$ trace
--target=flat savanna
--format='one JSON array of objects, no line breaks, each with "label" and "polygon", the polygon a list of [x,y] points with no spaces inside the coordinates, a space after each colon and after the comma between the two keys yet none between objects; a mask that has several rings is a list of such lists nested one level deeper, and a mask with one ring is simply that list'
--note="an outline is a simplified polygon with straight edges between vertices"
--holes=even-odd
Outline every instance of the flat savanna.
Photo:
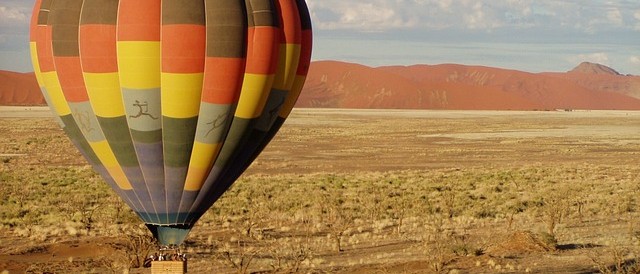
[{"label": "flat savanna", "polygon": [[[626,111],[435,111],[296,109],[272,142],[233,187],[209,211],[193,229],[183,249],[189,256],[189,273],[285,273],[292,272],[315,273],[574,273],[610,272],[635,273],[640,270],[640,180],[640,112]],[[0,108],[0,271],[40,273],[44,272],[149,273],[149,269],[140,267],[143,258],[154,251],[145,227],[88,165],[59,128],[55,120],[39,109]]]}]

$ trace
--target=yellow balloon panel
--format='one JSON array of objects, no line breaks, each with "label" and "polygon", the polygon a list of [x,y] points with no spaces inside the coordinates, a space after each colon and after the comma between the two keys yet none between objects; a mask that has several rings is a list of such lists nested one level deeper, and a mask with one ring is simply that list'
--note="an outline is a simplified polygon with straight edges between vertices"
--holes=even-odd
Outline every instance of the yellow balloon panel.
[{"label": "yellow balloon panel", "polygon": [[117,41],[118,60],[118,64],[120,75],[120,80],[122,87],[133,89],[150,89],[160,87],[161,79],[160,69],[161,65],[160,52],[160,42],[152,41]]},{"label": "yellow balloon panel", "polygon": [[120,86],[118,73],[88,73],[84,72],[84,78],[91,104],[96,115],[102,117],[111,118],[123,116],[125,115],[125,111]]}]

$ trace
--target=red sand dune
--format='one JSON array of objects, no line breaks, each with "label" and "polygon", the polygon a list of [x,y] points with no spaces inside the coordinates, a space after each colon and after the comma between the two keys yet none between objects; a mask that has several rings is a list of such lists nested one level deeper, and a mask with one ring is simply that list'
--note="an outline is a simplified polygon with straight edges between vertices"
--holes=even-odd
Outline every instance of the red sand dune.
[{"label": "red sand dune", "polygon": [[[298,107],[354,108],[433,109],[526,110],[561,109],[640,109],[640,76],[621,75],[614,70],[605,66],[584,62],[568,73],[529,73],[520,71],[478,66],[470,66],[451,64],[434,65],[390,66],[373,68],[357,64],[333,61],[319,61],[312,63],[305,87],[297,104]],[[41,105],[45,104],[33,73],[18,73],[0,70],[0,105]]]},{"label": "red sand dune", "polygon": [[640,89],[634,88],[637,82],[640,86],[640,77],[619,75],[614,70],[600,65],[585,63],[569,73],[530,73],[518,71],[478,66],[468,66],[451,64],[435,65],[391,66],[373,68],[355,64],[332,61],[319,61],[312,64],[305,88],[297,105],[301,107],[360,108],[460,109],[532,110],[553,109],[640,109],[640,96]]},{"label": "red sand dune", "polygon": [[34,73],[20,73],[0,70],[0,105],[42,105],[46,104],[36,80]]}]

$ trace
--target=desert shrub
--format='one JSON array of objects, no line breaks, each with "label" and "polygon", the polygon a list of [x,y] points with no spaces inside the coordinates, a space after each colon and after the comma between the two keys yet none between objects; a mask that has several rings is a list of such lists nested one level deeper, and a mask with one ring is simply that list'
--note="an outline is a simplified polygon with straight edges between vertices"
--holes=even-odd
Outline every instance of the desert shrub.
[{"label": "desert shrub", "polygon": [[556,191],[551,193],[546,197],[543,198],[543,204],[539,209],[539,213],[543,221],[546,225],[546,234],[550,235],[555,237],[555,230],[557,225],[561,223],[563,219],[568,213],[570,204],[568,199],[562,191]]},{"label": "desert shrub", "polygon": [[355,217],[353,214],[353,210],[349,208],[349,204],[341,196],[341,192],[335,191],[324,191],[318,201],[319,205],[319,215],[321,218],[322,222],[326,227],[328,231],[328,237],[331,238],[334,243],[334,250],[337,252],[344,252],[342,242],[343,238],[348,230],[354,226],[354,221]]},{"label": "desert shrub", "polygon": [[628,248],[624,247],[617,243],[614,243],[610,249],[606,251],[592,251],[587,254],[594,264],[595,268],[601,273],[605,274],[622,273],[627,274],[640,273],[640,260],[637,256],[630,258],[631,250]]},{"label": "desert shrub", "polygon": [[249,268],[259,254],[259,250],[255,247],[242,240],[234,240],[236,241],[229,242],[223,245],[222,247],[216,254],[217,259],[228,265],[230,267],[235,270],[236,273],[240,274],[249,273]]},{"label": "desert shrub", "polygon": [[144,225],[126,225],[122,227],[120,237],[124,239],[123,243],[118,243],[114,246],[119,250],[125,254],[119,258],[126,259],[126,263],[127,269],[132,268],[139,268],[143,266],[144,259],[149,256],[150,252],[157,247],[157,243],[151,234]]},{"label": "desert shrub", "polygon": [[452,239],[453,232],[445,227],[445,222],[446,216],[440,214],[436,215],[433,215],[428,218],[425,224],[423,237],[421,240],[421,244],[424,248],[423,254],[425,255],[431,269],[437,273],[443,273],[448,265],[454,260],[457,255],[453,252],[457,250],[454,246]]},{"label": "desert shrub", "polygon": [[282,238],[274,238],[267,241],[266,243],[268,255],[272,261],[270,265],[273,271],[277,273],[297,273],[305,262],[310,261],[313,257],[313,250],[310,241],[310,237],[306,236],[304,237]]}]

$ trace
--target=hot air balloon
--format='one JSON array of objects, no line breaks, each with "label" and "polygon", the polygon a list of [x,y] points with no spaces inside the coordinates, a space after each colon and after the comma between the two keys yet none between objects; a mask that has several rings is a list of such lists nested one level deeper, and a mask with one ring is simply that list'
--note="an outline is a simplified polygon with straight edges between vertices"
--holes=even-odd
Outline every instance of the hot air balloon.
[{"label": "hot air balloon", "polygon": [[310,17],[305,0],[36,0],[31,23],[30,45],[33,65],[39,83],[46,100],[66,134],[95,170],[146,224],[162,246],[179,246],[196,222],[235,181],[272,139],[289,115],[301,91],[310,63],[312,38]]}]

